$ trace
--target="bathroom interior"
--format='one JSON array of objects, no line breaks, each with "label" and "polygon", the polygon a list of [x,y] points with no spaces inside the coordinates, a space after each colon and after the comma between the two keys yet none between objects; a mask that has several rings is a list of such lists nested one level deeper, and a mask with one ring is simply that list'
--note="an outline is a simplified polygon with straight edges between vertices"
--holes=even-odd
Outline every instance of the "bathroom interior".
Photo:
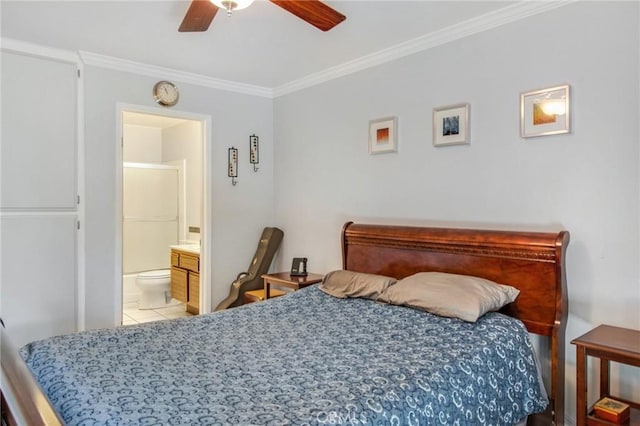
[{"label": "bathroom interior", "polygon": [[[128,111],[124,111],[122,116],[123,190],[122,247],[122,265],[123,325],[188,316],[197,313],[198,301],[192,297],[199,292],[199,256],[201,245],[200,235],[203,197],[203,124],[199,121]],[[191,262],[185,266],[180,264],[181,259]],[[191,288],[191,300],[186,296]],[[186,288],[175,287],[188,284]]]}]

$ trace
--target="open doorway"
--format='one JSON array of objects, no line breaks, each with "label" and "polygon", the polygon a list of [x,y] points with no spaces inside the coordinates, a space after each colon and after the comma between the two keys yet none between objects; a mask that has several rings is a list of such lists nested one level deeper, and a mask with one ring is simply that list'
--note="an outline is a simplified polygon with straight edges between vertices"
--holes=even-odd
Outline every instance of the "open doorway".
[{"label": "open doorway", "polygon": [[122,301],[118,315],[122,324],[139,323],[210,312],[210,292],[207,285],[209,273],[206,253],[210,240],[210,226],[206,226],[210,210],[206,187],[209,174],[207,156],[209,152],[209,119],[199,115],[131,106],[119,106],[120,154],[117,163],[119,181],[118,212],[119,235],[117,276],[122,278],[117,290]]}]

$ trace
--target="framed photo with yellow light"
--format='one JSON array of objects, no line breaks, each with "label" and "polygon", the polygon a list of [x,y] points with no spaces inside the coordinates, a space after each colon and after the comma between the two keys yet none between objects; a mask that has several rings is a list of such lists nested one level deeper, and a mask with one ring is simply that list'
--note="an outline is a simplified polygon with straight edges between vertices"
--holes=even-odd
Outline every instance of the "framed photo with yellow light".
[{"label": "framed photo with yellow light", "polygon": [[525,138],[552,135],[562,134],[570,132],[570,85],[563,85],[545,89],[537,90],[521,94],[520,98],[521,128],[521,137]]}]

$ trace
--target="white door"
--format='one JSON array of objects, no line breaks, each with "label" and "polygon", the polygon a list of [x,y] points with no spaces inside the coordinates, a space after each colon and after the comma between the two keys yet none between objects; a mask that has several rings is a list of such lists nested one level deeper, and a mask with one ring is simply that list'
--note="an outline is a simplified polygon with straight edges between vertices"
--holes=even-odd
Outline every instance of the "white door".
[{"label": "white door", "polygon": [[19,346],[33,340],[77,330],[77,267],[78,263],[77,234],[78,215],[77,200],[77,64],[69,62],[7,51],[1,51],[2,110],[0,160],[1,262],[0,313],[12,343]]}]

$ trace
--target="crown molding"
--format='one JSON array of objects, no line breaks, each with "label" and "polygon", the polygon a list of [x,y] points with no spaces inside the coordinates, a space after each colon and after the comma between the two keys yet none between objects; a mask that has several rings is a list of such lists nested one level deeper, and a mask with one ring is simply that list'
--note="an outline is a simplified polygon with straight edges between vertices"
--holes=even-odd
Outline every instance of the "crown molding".
[{"label": "crown molding", "polygon": [[184,83],[268,98],[273,98],[273,90],[268,88],[225,80],[208,77],[201,75],[117,58],[84,51],[75,52],[4,37],[0,37],[0,50],[14,52],[74,63],[94,66],[164,79],[170,79]]},{"label": "crown molding", "polygon": [[273,89],[273,98],[278,97],[323,83],[344,76],[389,62],[466,37],[535,15],[542,13],[573,3],[579,0],[550,0],[536,1],[526,0],[456,24],[425,35],[390,47],[307,76],[277,87]]},{"label": "crown molding", "polygon": [[121,71],[163,79],[169,79],[174,81],[206,87],[262,97],[273,98],[273,93],[272,89],[258,86],[209,77],[193,73],[141,63],[137,62],[84,51],[79,51],[80,57],[85,65],[87,65]]},{"label": "crown molding", "polygon": [[31,43],[4,37],[0,37],[0,50],[4,51],[20,53],[35,56],[79,64],[80,60],[79,56],[74,52]]}]

